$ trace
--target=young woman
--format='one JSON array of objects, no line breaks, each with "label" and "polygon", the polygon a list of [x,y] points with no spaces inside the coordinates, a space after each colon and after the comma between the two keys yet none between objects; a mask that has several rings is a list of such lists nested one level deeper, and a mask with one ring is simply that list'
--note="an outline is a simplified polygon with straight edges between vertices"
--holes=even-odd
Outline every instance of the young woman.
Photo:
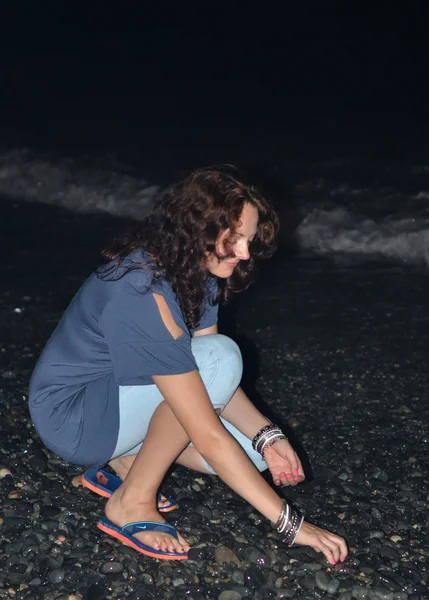
[{"label": "young woman", "polygon": [[[218,303],[247,288],[255,278],[257,261],[272,255],[278,227],[277,216],[262,195],[232,166],[201,168],[173,187],[157,204],[152,214],[141,221],[136,230],[123,236],[105,255],[109,262],[90,277],[76,294],[42,353],[31,379],[29,405],[35,428],[47,447],[67,461],[95,467],[84,474],[84,484],[109,499],[98,528],[147,555],[163,559],[186,559],[189,544],[160,514],[175,508],[175,502],[156,495],[167,469],[175,462],[203,473],[214,473],[274,524],[287,545],[306,544],[323,553],[332,564],[345,560],[348,551],[344,539],[308,523],[283,501],[259,473],[268,467],[276,484],[296,484],[305,479],[301,463],[283,433],[256,409],[239,386],[242,373],[242,359],[236,343],[217,332]],[[99,468],[109,462],[118,478]]]}]

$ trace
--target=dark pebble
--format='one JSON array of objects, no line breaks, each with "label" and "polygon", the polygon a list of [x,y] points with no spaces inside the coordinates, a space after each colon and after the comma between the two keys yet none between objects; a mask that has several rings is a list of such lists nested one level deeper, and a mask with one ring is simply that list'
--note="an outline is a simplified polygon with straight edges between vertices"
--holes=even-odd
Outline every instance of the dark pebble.
[{"label": "dark pebble", "polygon": [[8,554],[12,554],[20,552],[23,546],[23,543],[18,541],[19,542],[10,542],[5,544],[4,548],[4,552]]},{"label": "dark pebble", "polygon": [[195,507],[194,512],[203,517],[206,519],[210,520],[212,517],[212,511],[206,506],[202,504],[200,504]]},{"label": "dark pebble", "polygon": [[421,580],[421,576],[419,572],[415,569],[414,565],[410,566],[404,564],[400,564],[402,565],[398,568],[398,573],[406,578],[411,578],[413,582],[415,582],[419,583]]},{"label": "dark pebble", "polygon": [[21,572],[11,572],[13,571],[9,572],[8,577],[7,577],[9,585],[16,585],[21,583],[23,578]]},{"label": "dark pebble", "polygon": [[35,556],[39,554],[40,552],[40,547],[36,545],[31,545],[27,547],[22,552],[22,556],[24,557]]},{"label": "dark pebble", "polygon": [[23,574],[26,571],[27,567],[25,564],[13,564],[15,565],[11,566],[11,572]]},{"label": "dark pebble", "polygon": [[45,473],[47,470],[47,461],[41,457],[39,456],[32,456],[29,461],[30,466],[32,470],[38,473]]},{"label": "dark pebble", "polygon": [[196,561],[205,560],[208,555],[208,553],[207,549],[203,548],[191,547],[189,551],[188,552],[188,559],[194,561]]},{"label": "dark pebble", "polygon": [[235,590],[223,590],[218,596],[218,600],[241,600],[243,596],[237,591]]},{"label": "dark pebble", "polygon": [[148,595],[147,588],[141,588],[139,589],[134,591],[130,594],[127,596],[128,600],[144,600],[148,598]]},{"label": "dark pebble", "polygon": [[12,555],[10,555],[6,560],[6,567],[9,568],[13,566],[11,565],[19,564],[20,560],[20,558],[18,555],[14,554]]},{"label": "dark pebble", "polygon": [[315,575],[315,579],[316,585],[319,589],[323,591],[327,591],[330,583],[331,581],[331,577],[324,571],[318,571]]},{"label": "dark pebble", "polygon": [[52,570],[49,574],[49,581],[54,584],[58,584],[62,582],[65,576],[65,570],[61,568],[60,568]]},{"label": "dark pebble", "polygon": [[85,590],[82,597],[82,600],[106,600],[107,596],[109,595],[106,589],[100,586],[94,584]]},{"label": "dark pebble", "polygon": [[373,589],[372,595],[379,600],[392,600],[393,595],[391,591],[383,587],[377,586]]},{"label": "dark pebble", "polygon": [[146,572],[141,574],[141,579],[146,586],[153,586],[155,582],[153,576]]},{"label": "dark pebble", "polygon": [[106,574],[114,573],[114,574],[122,572],[124,568],[123,564],[120,562],[113,561],[111,562],[107,562],[102,565],[101,570],[100,568],[101,573]]},{"label": "dark pebble", "polygon": [[262,571],[258,568],[251,566],[245,572],[245,584],[251,587],[259,588],[265,584],[265,577]]},{"label": "dark pebble", "polygon": [[380,547],[378,551],[380,555],[384,557],[384,558],[388,558],[392,560],[398,560],[400,559],[400,555],[398,551],[393,548],[392,547],[385,544]]},{"label": "dark pebble", "polygon": [[193,513],[189,515],[188,521],[191,528],[195,528],[202,524],[204,520],[202,516],[199,514]]},{"label": "dark pebble", "polygon": [[216,533],[212,531],[208,531],[210,532],[205,532],[201,535],[199,539],[200,543],[204,543],[216,546],[220,544],[221,540],[220,536]]},{"label": "dark pebble", "polygon": [[136,561],[131,561],[126,565],[126,569],[130,576],[136,576],[140,574],[140,567],[138,562]]},{"label": "dark pebble", "polygon": [[61,511],[59,507],[52,505],[48,505],[50,506],[43,506],[40,511],[41,517],[44,519],[54,519]]},{"label": "dark pebble", "polygon": [[310,575],[308,575],[299,581],[299,582],[302,588],[309,591],[313,591],[314,590],[316,586],[316,582],[314,577]]},{"label": "dark pebble", "polygon": [[385,483],[388,482],[388,476],[387,472],[382,469],[378,467],[376,467],[373,472],[372,475],[375,479],[379,480]]},{"label": "dark pebble", "polygon": [[41,573],[47,573],[50,571],[58,569],[62,567],[62,562],[57,558],[55,558],[51,556],[47,556],[41,560],[39,564],[39,568]]},{"label": "dark pebble", "polygon": [[263,552],[257,548],[251,546],[246,548],[244,554],[245,558],[250,562],[254,564],[265,566],[269,567],[271,565],[271,561],[269,557]]}]

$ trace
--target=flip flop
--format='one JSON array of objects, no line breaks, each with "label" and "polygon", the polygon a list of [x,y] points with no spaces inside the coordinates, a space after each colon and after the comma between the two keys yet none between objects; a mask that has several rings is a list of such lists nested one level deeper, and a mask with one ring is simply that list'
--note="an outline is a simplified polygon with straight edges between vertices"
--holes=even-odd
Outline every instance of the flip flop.
[{"label": "flip flop", "polygon": [[188,560],[188,553],[183,553],[167,552],[155,549],[142,543],[132,535],[142,531],[152,532],[150,531],[165,533],[170,535],[178,540],[177,530],[171,524],[149,521],[141,521],[129,523],[121,528],[113,523],[105,517],[97,523],[97,527],[104,532],[136,550],[138,552],[150,557],[165,560]]},{"label": "flip flop", "polygon": [[[89,489],[99,495],[108,498],[118,489],[122,482],[120,478],[102,469],[91,469],[82,474],[82,484]],[[165,498],[170,503],[162,507],[158,508],[159,512],[169,512],[175,510],[178,506],[177,502],[172,498]],[[162,495],[158,493],[158,502],[162,502]]]}]

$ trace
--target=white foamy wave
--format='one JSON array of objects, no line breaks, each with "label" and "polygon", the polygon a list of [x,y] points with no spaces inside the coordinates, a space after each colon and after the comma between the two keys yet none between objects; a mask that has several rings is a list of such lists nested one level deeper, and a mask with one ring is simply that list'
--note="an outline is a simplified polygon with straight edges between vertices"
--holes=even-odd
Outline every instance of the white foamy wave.
[{"label": "white foamy wave", "polygon": [[[154,201],[161,193],[161,187],[129,173],[104,169],[98,166],[89,168],[82,166],[83,160],[69,159],[56,159],[49,157],[33,157],[26,149],[0,153],[0,196],[5,198],[44,203],[60,206],[77,212],[106,212],[112,214],[139,218],[149,211]],[[114,162],[110,159],[109,167]]]},{"label": "white foamy wave", "polygon": [[348,209],[335,207],[330,209],[313,209],[301,222],[297,230],[297,238],[301,247],[322,254],[340,253],[349,255],[370,257],[379,256],[402,261],[429,263],[429,218],[420,217],[416,218],[409,217],[392,220],[387,218],[383,221],[378,221],[353,214]]},{"label": "white foamy wave", "polygon": [[[418,166],[411,179],[398,177],[398,169],[394,170],[394,178],[386,176],[376,184],[367,177],[360,180],[363,166],[348,159],[347,164],[348,175],[335,172],[339,165],[344,167],[344,161],[312,164],[296,164],[296,172],[290,167],[285,179],[294,174],[296,178],[293,196],[298,212],[302,217],[297,230],[297,240],[303,249],[320,254],[371,258],[381,256],[396,260],[429,263],[429,184],[427,166]],[[24,149],[0,153],[0,198],[51,204],[74,211],[89,213],[100,212],[125,217],[140,218],[150,211],[155,200],[165,190],[153,177],[143,178],[111,156],[96,159],[87,157],[60,159],[49,156],[34,155]],[[299,175],[306,172],[308,176],[304,179]],[[384,173],[392,170],[386,166]]]}]

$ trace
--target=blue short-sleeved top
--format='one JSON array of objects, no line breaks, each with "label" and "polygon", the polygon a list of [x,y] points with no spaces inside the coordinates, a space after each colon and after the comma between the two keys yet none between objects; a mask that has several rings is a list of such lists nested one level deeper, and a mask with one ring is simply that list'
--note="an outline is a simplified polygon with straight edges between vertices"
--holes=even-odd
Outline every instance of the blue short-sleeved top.
[{"label": "blue short-sleeved top", "polygon": [[[95,466],[105,464],[111,457],[116,444],[119,427],[119,386],[153,384],[152,375],[171,375],[189,372],[198,369],[191,349],[192,332],[188,329],[177,298],[170,283],[161,276],[157,279],[150,265],[125,273],[127,268],[145,260],[145,254],[136,251],[111,276],[108,270],[104,278],[95,273],[91,275],[76,294],[50,338],[36,366],[30,382],[29,403],[30,411],[36,430],[46,445],[54,452],[70,462]],[[197,331],[217,324],[218,306],[211,303],[217,292],[217,280],[210,276],[207,280],[207,291]],[[176,323],[184,332],[179,338],[174,339],[163,322],[152,293],[162,294]]]}]

